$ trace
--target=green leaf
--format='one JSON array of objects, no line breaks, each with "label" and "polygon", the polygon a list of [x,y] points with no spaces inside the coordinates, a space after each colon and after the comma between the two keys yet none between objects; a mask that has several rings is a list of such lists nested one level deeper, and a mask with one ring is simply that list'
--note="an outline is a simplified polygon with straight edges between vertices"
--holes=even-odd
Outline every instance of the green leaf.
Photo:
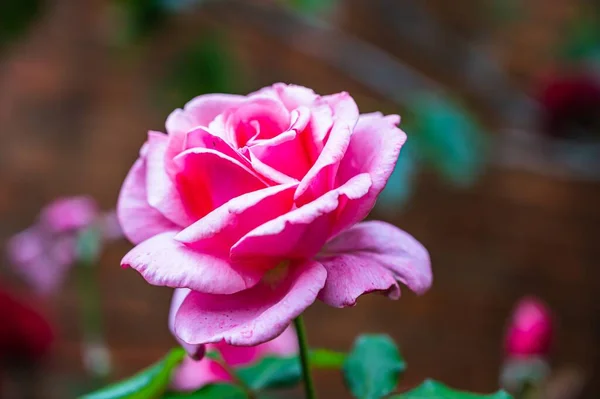
[{"label": "green leaf", "polygon": [[39,14],[42,8],[42,0],[2,0],[0,3],[0,48],[7,42],[16,38],[26,30]]},{"label": "green leaf", "polygon": [[486,137],[480,126],[465,108],[451,98],[426,93],[417,98],[411,105],[414,119],[414,135],[410,137],[418,147],[420,157],[434,166],[442,176],[458,186],[470,186],[480,174],[484,167],[486,148]]},{"label": "green leaf", "polygon": [[344,353],[329,350],[325,349],[317,349],[309,351],[310,366],[317,368],[330,369],[332,368],[337,369],[342,367],[346,359],[346,354]]},{"label": "green leaf", "polygon": [[502,390],[492,394],[477,394],[468,392],[458,391],[448,387],[442,383],[431,380],[426,380],[419,386],[408,392],[392,396],[388,399],[510,399],[513,397]]},{"label": "green leaf", "polygon": [[77,253],[78,259],[82,264],[90,266],[95,264],[99,258],[102,246],[102,239],[100,231],[94,227],[90,227],[79,233],[77,243]]},{"label": "green leaf", "polygon": [[289,4],[294,10],[307,16],[314,17],[331,11],[335,6],[338,0],[289,0]]},{"label": "green leaf", "polygon": [[185,351],[181,348],[172,349],[161,361],[128,379],[119,382],[92,393],[83,396],[79,399],[156,399],[161,398],[167,387],[170,381],[172,370],[185,358]]},{"label": "green leaf", "polygon": [[250,366],[237,369],[236,374],[247,385],[254,390],[258,390],[274,388],[286,388],[294,386],[298,384],[302,377],[301,365],[298,356],[286,357],[282,357],[268,356]]},{"label": "green leaf", "polygon": [[246,393],[239,387],[234,385],[221,383],[215,384],[208,385],[194,392],[189,393],[179,392],[169,392],[162,396],[162,399],[243,399],[247,398]]},{"label": "green leaf", "polygon": [[352,350],[348,355],[343,367],[344,377],[347,385],[354,396],[360,399],[379,399],[392,392],[397,386],[400,374],[406,369],[406,364],[393,340],[388,335],[377,335],[363,335],[358,337]]}]

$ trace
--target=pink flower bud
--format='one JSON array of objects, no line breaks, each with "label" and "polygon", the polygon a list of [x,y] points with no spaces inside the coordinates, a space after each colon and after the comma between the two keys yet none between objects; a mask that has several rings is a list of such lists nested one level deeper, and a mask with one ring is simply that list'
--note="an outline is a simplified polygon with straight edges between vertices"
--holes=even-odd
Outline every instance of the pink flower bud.
[{"label": "pink flower bud", "polygon": [[552,339],[553,329],[551,312],[545,304],[538,299],[533,297],[528,297],[522,299],[516,306],[509,324],[506,336],[505,348],[508,356],[513,357],[544,356],[548,354]]}]

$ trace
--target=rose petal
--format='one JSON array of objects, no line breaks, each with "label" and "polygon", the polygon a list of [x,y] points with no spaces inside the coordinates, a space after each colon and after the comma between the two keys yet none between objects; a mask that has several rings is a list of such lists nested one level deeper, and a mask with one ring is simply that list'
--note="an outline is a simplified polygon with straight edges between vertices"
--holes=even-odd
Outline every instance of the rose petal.
[{"label": "rose petal", "polygon": [[322,254],[317,258],[327,270],[328,275],[326,284],[319,296],[321,300],[334,307],[353,306],[360,295],[374,291],[383,291],[393,299],[397,299],[400,294],[396,281],[400,282],[416,293],[423,294],[432,284],[432,275],[428,252],[420,243],[407,233],[387,223],[376,221],[371,221],[358,224],[344,232],[328,243]]},{"label": "rose petal", "polygon": [[175,320],[175,316],[185,298],[191,291],[188,289],[183,288],[179,288],[174,290],[173,296],[171,302],[168,322],[170,331],[177,340],[180,345],[185,349],[189,356],[195,359],[200,359],[204,352],[204,345],[197,345],[189,344],[181,339],[176,335],[174,330]]},{"label": "rose petal", "polygon": [[291,111],[301,106],[311,106],[318,97],[312,89],[297,85],[281,83],[276,83],[271,86],[262,89],[249,95],[250,97],[258,95],[265,96],[270,96],[278,99],[285,105],[287,109]]},{"label": "rose petal", "polygon": [[336,229],[336,233],[348,227],[365,218],[373,207],[379,194],[385,186],[396,164],[400,150],[406,139],[406,134],[395,126],[401,121],[397,115],[392,115],[384,117],[379,113],[361,115],[355,129],[344,157],[341,161],[336,179],[338,186],[359,173],[369,173],[373,183],[367,196],[357,201],[347,203],[341,213]]},{"label": "rose petal", "polygon": [[236,145],[237,148],[242,148],[251,144],[251,140],[255,138],[260,139],[270,139],[277,136],[286,130],[290,123],[290,113],[280,101],[267,97],[255,96],[257,97],[250,97],[243,103],[228,111],[225,126],[229,136],[228,140]]},{"label": "rose petal", "polygon": [[124,267],[131,267],[138,271],[150,284],[180,288],[189,288],[196,291],[209,293],[230,294],[243,290],[257,283],[262,276],[261,272],[230,262],[227,258],[215,253],[197,251],[175,240],[175,232],[167,232],[155,236],[139,244],[126,254],[120,264]]},{"label": "rose petal", "polygon": [[146,180],[147,200],[149,204],[163,215],[174,223],[180,226],[186,226],[195,221],[194,217],[188,211],[185,207],[180,194],[174,182],[168,174],[165,165],[165,156],[167,148],[167,135],[157,132],[149,132],[147,144],[146,165]]},{"label": "rose petal", "polygon": [[354,101],[351,96],[344,92],[335,95],[322,97],[322,100],[330,105],[333,109],[334,123],[324,147],[314,164],[301,181],[295,196],[295,200],[299,205],[303,205],[319,197],[334,188],[334,179],[338,169],[339,164],[343,158],[349,144],[352,133],[358,119],[358,109]]},{"label": "rose petal", "polygon": [[331,191],[314,201],[270,221],[256,228],[239,240],[231,249],[231,259],[251,259],[256,257],[291,258],[310,258],[319,252],[331,235],[336,211],[343,200],[357,199],[367,194],[371,183],[368,174],[362,174],[353,178],[340,188]]},{"label": "rose petal", "polygon": [[194,148],[185,151],[175,158],[178,170],[177,176],[178,186],[186,206],[195,216],[197,220],[232,199],[244,194],[266,187],[266,185],[256,174],[236,160],[225,155],[212,150],[201,148]]},{"label": "rose petal", "polygon": [[220,248],[228,252],[232,245],[251,230],[266,222],[290,211],[293,205],[293,196],[297,183],[270,187],[239,196],[224,204],[176,235],[176,239],[181,242],[192,246],[198,249]]},{"label": "rose petal", "polygon": [[126,177],[120,192],[117,208],[117,216],[125,236],[133,243],[137,244],[157,234],[167,231],[175,229],[176,225],[165,217],[158,211],[147,203],[146,180],[146,160],[142,157],[137,160],[134,164]]},{"label": "rose petal", "polygon": [[184,144],[187,132],[200,126],[205,127],[209,126],[210,122],[229,108],[241,103],[246,100],[244,96],[225,94],[210,94],[199,96],[193,99],[186,104],[183,109],[177,109],[170,114],[166,121],[166,129],[169,136],[168,147],[166,153],[166,166],[169,173],[172,173],[173,166],[171,160],[184,149]]},{"label": "rose petal", "polygon": [[326,279],[326,271],[319,263],[309,260],[302,263],[290,265],[288,274],[276,283],[263,281],[253,288],[231,295],[212,295],[193,292],[187,296],[176,316],[175,326],[176,334],[188,343],[215,343],[224,340],[227,344],[243,346],[256,345],[272,339],[281,334],[292,321],[314,302]]},{"label": "rose petal", "polygon": [[192,130],[187,133],[184,145],[184,150],[195,148],[206,148],[218,152],[231,158],[243,164],[245,166],[249,168],[250,164],[248,161],[240,152],[235,149],[227,142],[224,139],[203,127],[199,127]]}]

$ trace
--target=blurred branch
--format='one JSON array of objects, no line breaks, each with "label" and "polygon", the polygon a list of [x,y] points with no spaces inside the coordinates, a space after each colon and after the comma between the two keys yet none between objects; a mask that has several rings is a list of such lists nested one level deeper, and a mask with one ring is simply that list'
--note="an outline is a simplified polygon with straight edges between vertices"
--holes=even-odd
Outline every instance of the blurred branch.
[{"label": "blurred branch", "polygon": [[[242,0],[222,0],[213,4],[222,19],[232,23],[249,23],[303,53],[316,58],[341,71],[380,95],[394,102],[407,106],[411,103],[415,93],[425,91],[442,94],[447,92],[442,86],[383,50],[359,38],[342,31],[325,22],[305,18],[284,8],[268,7]],[[529,103],[521,93],[509,91],[505,80],[499,79],[493,68],[488,68],[488,72],[483,73],[476,65],[482,64],[480,50],[472,48],[457,50],[444,50],[431,61],[453,66],[451,69],[468,77],[471,87],[477,86],[476,82],[499,82],[492,87],[483,85],[479,97],[486,102],[488,108],[511,126],[527,126]],[[429,23],[429,28],[424,28],[432,43],[424,49],[429,54],[433,54],[442,47],[447,47],[446,35],[443,41],[437,42],[436,37],[447,32],[438,33]],[[451,40],[451,48],[461,48],[459,42]],[[467,53],[466,57],[459,55]]]}]

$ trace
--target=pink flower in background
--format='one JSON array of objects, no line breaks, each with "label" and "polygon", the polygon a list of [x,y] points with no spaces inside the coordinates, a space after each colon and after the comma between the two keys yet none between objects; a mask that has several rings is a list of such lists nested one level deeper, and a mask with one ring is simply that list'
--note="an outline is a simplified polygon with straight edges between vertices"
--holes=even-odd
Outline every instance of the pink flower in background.
[{"label": "pink flower in background", "polygon": [[40,223],[45,226],[50,232],[59,233],[82,229],[94,222],[99,213],[96,202],[90,197],[79,196],[75,197],[62,198],[52,202],[42,209],[40,216]]},{"label": "pink flower in background", "polygon": [[400,296],[399,281],[418,293],[426,292],[432,281],[429,257],[426,249],[407,233],[383,222],[359,222],[367,216],[394,168],[406,136],[397,126],[400,117],[374,113],[361,115],[352,97],[346,93],[320,96],[301,86],[276,84],[246,96],[219,94],[199,96],[171,114],[166,122],[167,134],[151,131],[123,185],[117,211],[125,235],[137,246],[124,257],[121,265],[135,268],[150,284],[190,289],[174,317],[174,330],[179,340],[192,345],[222,342],[243,346],[255,345],[271,340],[283,332],[291,322],[318,298],[332,307],[353,306],[360,295],[371,292],[381,292],[394,299]]},{"label": "pink flower in background", "polygon": [[[207,351],[218,351],[226,364],[230,367],[234,368],[251,364],[268,355],[286,356],[295,355],[298,351],[297,337],[291,325],[279,336],[272,340],[256,346],[246,347],[232,346],[222,342],[205,346]],[[198,361],[187,357],[173,374],[172,387],[178,391],[194,391],[209,383],[228,382],[233,379],[227,371],[216,361],[206,357]],[[177,289],[172,300],[169,324],[172,332],[174,333],[174,323],[175,315],[185,297],[191,292],[186,289]],[[197,348],[191,349],[187,347],[188,351],[195,352]]]},{"label": "pink flower in background", "polygon": [[98,223],[105,239],[115,239],[120,235],[116,232],[114,218],[111,214],[101,215],[94,200],[88,197],[71,197],[56,200],[43,208],[36,224],[12,237],[9,241],[7,247],[7,255],[15,271],[25,279],[28,284],[41,294],[48,294],[57,290],[64,280],[68,271],[76,259],[77,236],[78,232],[94,223]]},{"label": "pink flower in background", "polygon": [[516,306],[508,327],[505,346],[507,354],[511,357],[540,356],[547,356],[551,345],[553,333],[553,329],[551,312],[543,302],[536,298],[529,297],[521,300]]}]

